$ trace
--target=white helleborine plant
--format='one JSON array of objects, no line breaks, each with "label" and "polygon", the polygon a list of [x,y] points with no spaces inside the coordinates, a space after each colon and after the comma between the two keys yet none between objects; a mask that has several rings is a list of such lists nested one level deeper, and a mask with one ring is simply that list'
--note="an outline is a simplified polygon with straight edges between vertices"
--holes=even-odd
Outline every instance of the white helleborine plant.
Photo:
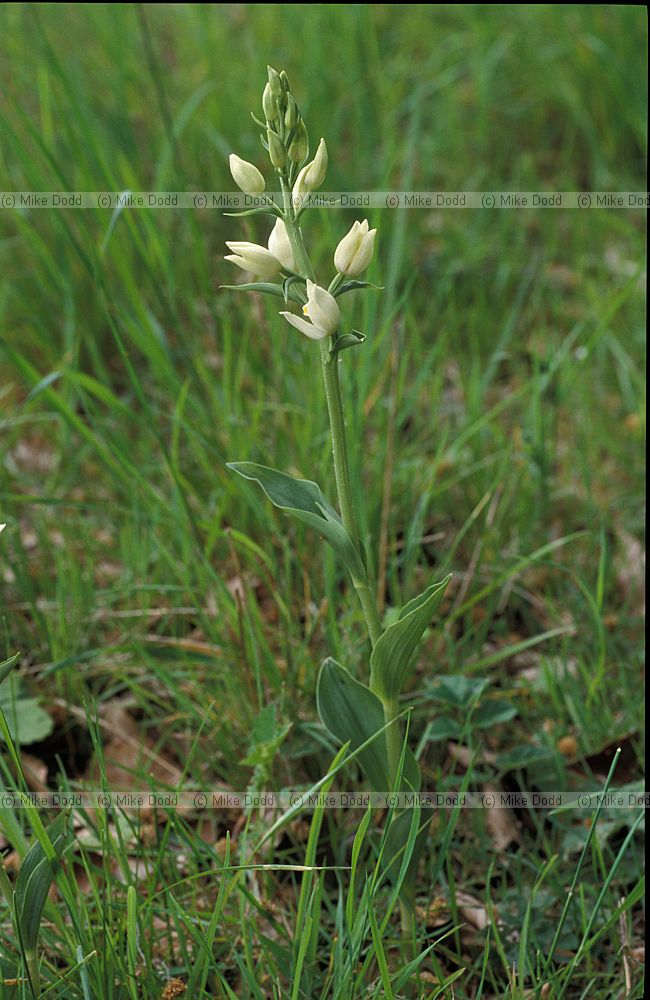
[{"label": "white helleborine plant", "polygon": [[[367,282],[354,280],[371,264],[377,230],[369,228],[368,220],[356,221],[334,251],[335,274],[321,285],[305,245],[300,219],[310,205],[306,197],[322,185],[328,167],[328,151],[322,138],[310,163],[308,133],[285,73],[269,68],[261,106],[265,121],[255,120],[280,188],[279,198],[269,192],[256,207],[241,214],[267,214],[276,219],[266,246],[245,242],[227,242],[232,253],[225,258],[263,280],[234,288],[269,294],[302,308],[303,316],[287,310],[279,314],[318,346],[332,440],[332,451],[339,511],[312,480],[297,479],[277,470],[250,462],[232,463],[229,467],[246,479],[258,482],[275,505],[315,529],[332,547],[349,573],[364,617],[370,652],[365,679],[329,657],[322,663],[317,686],[317,702],[321,721],[334,740],[354,751],[374,791],[419,790],[422,778],[415,756],[403,740],[399,697],[415,671],[417,646],[442,601],[447,581],[432,584],[388,622],[382,621],[356,506],[361,490],[353,491],[339,372],[341,353],[364,343],[365,336],[357,331],[345,330],[338,299],[349,292],[369,287]],[[417,805],[391,815],[385,841],[386,874],[395,882],[399,875],[403,931],[412,940],[417,863],[432,815]],[[257,168],[233,154],[229,159],[235,182],[247,193],[260,194],[266,190],[264,180]],[[402,861],[400,855],[408,843],[410,855]]]},{"label": "white helleborine plant", "polygon": [[368,220],[361,222],[356,221],[348,233],[339,243],[334,255],[334,263],[338,272],[349,277],[355,277],[362,273],[369,265],[372,259],[374,251],[374,245],[377,229],[369,230]]},{"label": "white helleborine plant", "polygon": [[335,298],[325,289],[308,279],[306,283],[307,293],[307,302],[303,307],[303,313],[310,319],[308,321],[289,312],[280,313],[288,322],[309,338],[315,340],[321,340],[336,333],[340,324],[340,310]]}]

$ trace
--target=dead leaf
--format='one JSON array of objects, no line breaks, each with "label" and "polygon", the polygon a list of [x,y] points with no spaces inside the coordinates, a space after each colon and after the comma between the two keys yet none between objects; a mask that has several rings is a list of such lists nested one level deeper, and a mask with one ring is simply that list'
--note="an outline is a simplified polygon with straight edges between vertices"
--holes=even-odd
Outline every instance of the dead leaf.
[{"label": "dead leaf", "polygon": [[161,994],[160,1000],[174,1000],[186,994],[186,984],[179,979],[176,978],[168,981]]},{"label": "dead leaf", "polygon": [[484,930],[490,922],[485,906],[476,898],[465,892],[459,891],[456,894],[456,902],[459,912],[468,923],[478,930]]},{"label": "dead leaf", "polygon": [[567,735],[558,739],[556,746],[559,752],[565,757],[572,758],[576,756],[578,749],[578,744],[576,738],[571,735]]},{"label": "dead leaf", "polygon": [[[488,809],[486,816],[486,825],[491,837],[494,848],[498,852],[502,852],[514,842],[520,842],[520,833],[512,811],[506,807],[500,808]],[[501,790],[494,785],[488,784],[484,786],[484,791],[492,795],[501,795]]]},{"label": "dead leaf", "polygon": [[[117,790],[133,790],[144,791],[151,788],[151,782],[172,789],[179,787],[183,779],[183,773],[173,761],[154,747],[153,742],[145,737],[140,726],[118,698],[105,704],[101,710],[100,717],[107,737],[103,749],[104,768],[108,786]],[[101,771],[98,760],[94,756],[87,769],[85,779],[99,785],[101,778]],[[148,810],[143,810],[143,816]]]},{"label": "dead leaf", "polygon": [[21,758],[22,767],[28,786],[31,790],[44,793],[49,791],[47,783],[48,769],[46,764],[39,758],[31,754],[25,752],[21,752],[20,760]]},{"label": "dead leaf", "polygon": [[473,764],[479,762],[495,766],[498,755],[488,750],[484,750],[478,755],[467,747],[451,741],[447,743],[447,749],[451,758],[467,770]]},{"label": "dead leaf", "polygon": [[635,731],[621,736],[598,751],[578,760],[573,762],[582,770],[584,762],[586,763],[595,776],[605,779],[609,771],[616,750],[620,747],[621,751],[616,770],[615,778],[617,783],[623,784],[641,777],[640,766],[634,746],[634,741],[638,735]]},{"label": "dead leaf", "polygon": [[31,439],[23,438],[17,443],[10,455],[11,461],[22,470],[37,473],[41,475],[47,473],[54,467],[56,460],[56,453],[44,440],[35,437]]},{"label": "dead leaf", "polygon": [[635,613],[643,615],[645,604],[645,550],[641,542],[634,536],[620,527],[616,532],[618,544],[613,560],[618,584],[624,598],[632,602]]}]

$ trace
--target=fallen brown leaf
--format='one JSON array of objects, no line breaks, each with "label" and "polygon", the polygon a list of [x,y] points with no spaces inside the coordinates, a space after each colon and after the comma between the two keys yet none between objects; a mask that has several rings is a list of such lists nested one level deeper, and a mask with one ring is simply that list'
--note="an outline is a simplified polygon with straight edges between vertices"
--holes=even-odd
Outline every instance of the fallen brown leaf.
[{"label": "fallen brown leaf", "polygon": [[[502,852],[514,842],[519,842],[521,838],[519,830],[512,811],[506,807],[500,808],[488,809],[486,815],[486,825],[491,837],[494,848],[498,852]],[[487,784],[484,788],[485,793],[501,795],[501,790],[494,785]]]},{"label": "fallen brown leaf", "polygon": [[[151,787],[151,780],[167,788],[175,789],[182,783],[183,773],[173,761],[154,747],[153,742],[145,737],[137,722],[118,698],[102,706],[101,717],[107,737],[103,749],[104,769],[108,786],[120,790],[132,790],[145,791]],[[99,762],[94,756],[88,766],[85,779],[96,784],[100,783],[101,773]]]}]

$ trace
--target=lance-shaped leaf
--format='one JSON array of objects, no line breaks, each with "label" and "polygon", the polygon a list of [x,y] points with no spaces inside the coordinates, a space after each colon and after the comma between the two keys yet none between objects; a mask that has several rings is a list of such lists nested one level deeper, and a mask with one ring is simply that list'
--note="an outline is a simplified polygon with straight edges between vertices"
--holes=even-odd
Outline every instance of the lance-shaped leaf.
[{"label": "lance-shaped leaf", "polygon": [[[357,749],[385,726],[384,708],[381,701],[369,688],[355,679],[349,671],[332,658],[327,658],[323,663],[319,674],[317,688],[317,705],[321,720],[330,733],[341,743],[349,742],[352,749]],[[358,758],[372,786],[377,792],[389,792],[392,788],[385,732],[380,734]],[[419,767],[411,751],[406,749],[402,780],[402,790],[419,790],[421,779]]]},{"label": "lance-shaped leaf", "polygon": [[235,212],[224,212],[223,215],[227,217],[237,218],[263,214],[274,216],[279,216],[279,209],[274,205],[270,204],[264,208],[263,206]]},{"label": "lance-shaped leaf", "polygon": [[339,515],[326,499],[317,484],[308,480],[298,480],[277,470],[248,462],[227,463],[228,467],[246,479],[258,482],[268,497],[275,506],[311,526],[332,545],[344,562],[353,577],[358,580],[365,578],[365,570],[359,554],[343,525]]},{"label": "lance-shaped leaf", "polygon": [[18,983],[18,967],[16,963],[9,959],[2,956],[0,956],[0,975],[4,981],[14,980]]},{"label": "lance-shaped leaf", "polygon": [[23,860],[15,887],[15,912],[23,944],[27,952],[36,948],[42,913],[55,872],[56,864],[62,855],[67,839],[68,812],[61,812],[46,832],[51,845],[51,859],[47,856],[41,842],[35,842]]},{"label": "lance-shaped leaf", "polygon": [[302,303],[303,299],[296,288],[289,286],[285,289],[286,281],[283,285],[267,282],[251,282],[234,285],[224,285],[218,286],[222,289],[238,291],[251,291],[263,294],[268,294],[282,299],[286,302],[288,299],[297,303]]},{"label": "lance-shaped leaf", "polygon": [[10,675],[21,654],[17,653],[0,664],[0,684]]},{"label": "lance-shaped leaf", "polygon": [[285,302],[291,300],[303,304],[306,298],[306,294],[304,289],[305,283],[305,279],[295,272],[285,279],[282,286]]},{"label": "lance-shaped leaf", "polygon": [[359,289],[370,288],[376,290],[383,290],[383,286],[379,286],[370,282],[361,280],[352,279],[352,280],[343,281],[335,293],[335,298],[350,291]]},{"label": "lance-shaped leaf", "polygon": [[[348,670],[330,657],[324,661],[319,674],[317,689],[317,704],[321,720],[330,733],[342,744],[349,743],[352,750],[356,750],[385,726],[385,720],[382,702],[369,688],[352,677]],[[394,815],[386,836],[382,858],[382,867],[391,881],[396,882],[402,872],[403,880],[400,894],[405,898],[411,898],[419,859],[425,846],[432,810],[415,805]],[[376,791],[385,793],[392,790],[385,733],[383,731],[358,757],[369,782]],[[400,786],[402,792],[420,792],[421,775],[419,766],[412,752],[406,746]],[[406,861],[406,870],[401,871]]]},{"label": "lance-shaped leaf", "polygon": [[366,339],[365,335],[356,330],[350,333],[344,334],[337,337],[332,348],[330,350],[329,357],[335,361],[337,355],[342,351],[351,347],[364,343]]},{"label": "lance-shaped leaf", "polygon": [[449,576],[440,583],[431,585],[428,589],[405,605],[400,614],[399,618],[382,633],[374,647],[371,657],[371,683],[373,689],[383,698],[392,702],[398,698],[414,668],[414,656],[423,634],[441,601],[450,578]]},{"label": "lance-shaped leaf", "polygon": [[413,901],[418,865],[428,838],[430,824],[434,814],[432,808],[418,805],[398,813],[394,816],[390,826],[386,833],[382,858],[382,866],[393,883],[397,880],[406,862],[406,868],[400,894],[405,899]]}]

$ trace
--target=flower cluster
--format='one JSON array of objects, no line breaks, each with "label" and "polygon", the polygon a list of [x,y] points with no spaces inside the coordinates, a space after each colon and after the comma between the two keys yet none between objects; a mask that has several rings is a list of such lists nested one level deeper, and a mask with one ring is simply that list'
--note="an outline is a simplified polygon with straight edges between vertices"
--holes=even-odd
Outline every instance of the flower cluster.
[{"label": "flower cluster", "polygon": [[[299,219],[309,205],[309,194],[321,187],[327,173],[328,153],[325,140],[321,138],[313,159],[309,160],[309,139],[307,130],[285,74],[268,67],[268,80],[262,95],[263,121],[252,115],[261,132],[260,139],[279,178],[282,196],[282,208],[269,196],[264,206],[242,214],[269,214],[277,218],[266,246],[242,241],[226,242],[231,253],[224,258],[260,279],[245,288],[281,296],[302,306],[303,317],[284,310],[280,313],[289,323],[310,339],[321,340],[338,335],[341,318],[337,297],[352,288],[362,287],[367,283],[345,279],[355,279],[367,269],[373,257],[377,229],[370,229],[367,220],[357,221],[339,243],[334,254],[335,274],[328,288],[318,285],[305,249]],[[235,183],[248,195],[265,196],[265,180],[258,167],[233,153],[230,157],[230,170]]]}]

